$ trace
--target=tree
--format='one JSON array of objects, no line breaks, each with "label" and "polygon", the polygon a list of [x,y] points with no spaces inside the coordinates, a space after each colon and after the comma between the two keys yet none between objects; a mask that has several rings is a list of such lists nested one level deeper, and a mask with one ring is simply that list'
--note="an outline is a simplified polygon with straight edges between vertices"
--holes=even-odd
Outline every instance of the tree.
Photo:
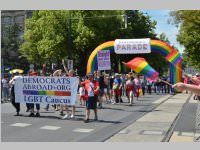
[{"label": "tree", "polygon": [[170,13],[173,19],[173,21],[172,23],[180,27],[178,37],[177,35],[177,39],[180,43],[180,44],[184,45],[185,48],[184,53],[184,59],[189,62],[191,66],[195,67],[196,69],[200,69],[200,62],[199,64],[200,58],[200,54],[199,56],[200,51],[199,46],[200,48],[200,16],[200,10],[180,10],[178,11],[173,11]]},{"label": "tree", "polygon": [[33,14],[32,18],[26,20],[26,24],[27,30],[25,31],[24,38],[24,42],[21,46],[21,54],[29,60],[27,61],[40,65],[47,62],[59,61],[66,56],[67,52],[67,44],[68,30],[67,32],[68,23],[67,19],[69,14],[68,15],[68,11],[64,11],[60,10],[61,11],[35,11]]},{"label": "tree", "polygon": [[[120,39],[137,38],[150,38],[155,39],[156,37],[155,31],[154,31],[156,23],[155,21],[151,21],[149,16],[145,16],[142,12],[138,11],[126,10],[73,10],[53,10],[49,11],[37,11],[33,13],[33,17],[26,21],[27,30],[25,32],[24,38],[24,42],[21,47],[21,51],[23,56],[27,58],[29,62],[32,62],[40,65],[45,62],[48,62],[57,60],[57,63],[61,62],[61,59],[66,58],[69,56],[70,47],[69,42],[69,36],[71,36],[72,52],[72,58],[74,61],[74,68],[77,68],[81,74],[85,74],[87,62],[87,60],[92,51],[99,45],[104,42],[114,40],[118,38]],[[119,61],[127,61],[138,55],[115,55],[111,54],[111,59],[114,65],[115,71],[117,71]],[[123,15],[128,15],[129,21],[126,28],[122,28],[123,20]],[[154,60],[160,56],[154,54],[150,54],[149,58],[154,57]]]},{"label": "tree", "polygon": [[159,36],[159,39],[169,44],[170,44],[170,42],[168,38],[165,33],[161,33]]}]

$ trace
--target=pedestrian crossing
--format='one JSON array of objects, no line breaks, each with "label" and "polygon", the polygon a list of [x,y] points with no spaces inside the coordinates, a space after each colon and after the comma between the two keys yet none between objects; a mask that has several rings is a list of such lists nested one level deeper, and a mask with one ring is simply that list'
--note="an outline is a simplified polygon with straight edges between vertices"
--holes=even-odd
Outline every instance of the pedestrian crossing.
[{"label": "pedestrian crossing", "polygon": [[11,126],[20,127],[26,127],[31,125],[32,124],[22,123],[14,123],[16,124],[11,124]]},{"label": "pedestrian crossing", "polygon": [[[40,127],[37,129],[43,130],[56,131],[62,129],[62,127],[57,126],[45,125]],[[89,133],[94,131],[94,129],[88,128],[76,128],[71,131],[75,132],[84,133]],[[17,122],[19,123],[10,124],[9,126],[14,127],[27,128],[25,127],[35,126],[32,124],[25,123],[21,123]]]},{"label": "pedestrian crossing", "polygon": [[49,125],[41,127],[40,128],[40,129],[49,130],[57,130],[61,128],[62,127],[52,126],[47,126]]}]

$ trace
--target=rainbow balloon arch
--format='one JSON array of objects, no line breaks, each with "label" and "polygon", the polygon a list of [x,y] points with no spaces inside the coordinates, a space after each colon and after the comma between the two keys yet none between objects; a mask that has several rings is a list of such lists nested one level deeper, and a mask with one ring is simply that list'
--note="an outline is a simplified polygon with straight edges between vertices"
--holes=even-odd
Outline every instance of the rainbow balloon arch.
[{"label": "rainbow balloon arch", "polygon": [[[178,50],[175,49],[167,43],[160,40],[152,40],[150,41],[151,47],[151,51],[154,52],[158,53],[164,56],[166,60],[170,63],[170,82],[173,84],[182,81],[182,58]],[[98,69],[97,58],[97,53],[100,51],[106,50],[110,50],[110,53],[114,53],[114,42],[116,41],[109,41],[102,44],[95,48],[89,57],[87,65],[87,73],[92,72],[93,72]]]}]

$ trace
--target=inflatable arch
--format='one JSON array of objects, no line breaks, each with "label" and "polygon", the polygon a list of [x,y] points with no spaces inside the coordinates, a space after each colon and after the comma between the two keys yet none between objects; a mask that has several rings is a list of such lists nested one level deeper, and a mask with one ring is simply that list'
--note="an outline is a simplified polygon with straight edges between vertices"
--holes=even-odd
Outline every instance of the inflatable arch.
[{"label": "inflatable arch", "polygon": [[[182,64],[181,66],[182,59],[180,54],[178,51],[168,44],[167,43],[160,40],[151,40],[151,51],[154,52],[159,53],[164,56],[166,60],[170,63],[170,82],[173,84],[181,81],[182,77]],[[96,69],[97,71],[97,55],[98,51],[106,50],[110,50],[110,53],[114,53],[114,42],[116,41],[109,41],[102,44],[95,48],[89,57],[87,65],[87,73],[92,72],[94,72]]]}]

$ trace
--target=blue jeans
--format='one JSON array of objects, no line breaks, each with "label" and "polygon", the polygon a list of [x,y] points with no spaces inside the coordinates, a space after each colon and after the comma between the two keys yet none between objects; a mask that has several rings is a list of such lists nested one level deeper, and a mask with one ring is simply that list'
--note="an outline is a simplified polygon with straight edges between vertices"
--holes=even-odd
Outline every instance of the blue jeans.
[{"label": "blue jeans", "polygon": [[8,100],[9,94],[9,89],[5,87],[3,87],[2,90],[2,99],[3,99],[6,100],[4,99]]}]

